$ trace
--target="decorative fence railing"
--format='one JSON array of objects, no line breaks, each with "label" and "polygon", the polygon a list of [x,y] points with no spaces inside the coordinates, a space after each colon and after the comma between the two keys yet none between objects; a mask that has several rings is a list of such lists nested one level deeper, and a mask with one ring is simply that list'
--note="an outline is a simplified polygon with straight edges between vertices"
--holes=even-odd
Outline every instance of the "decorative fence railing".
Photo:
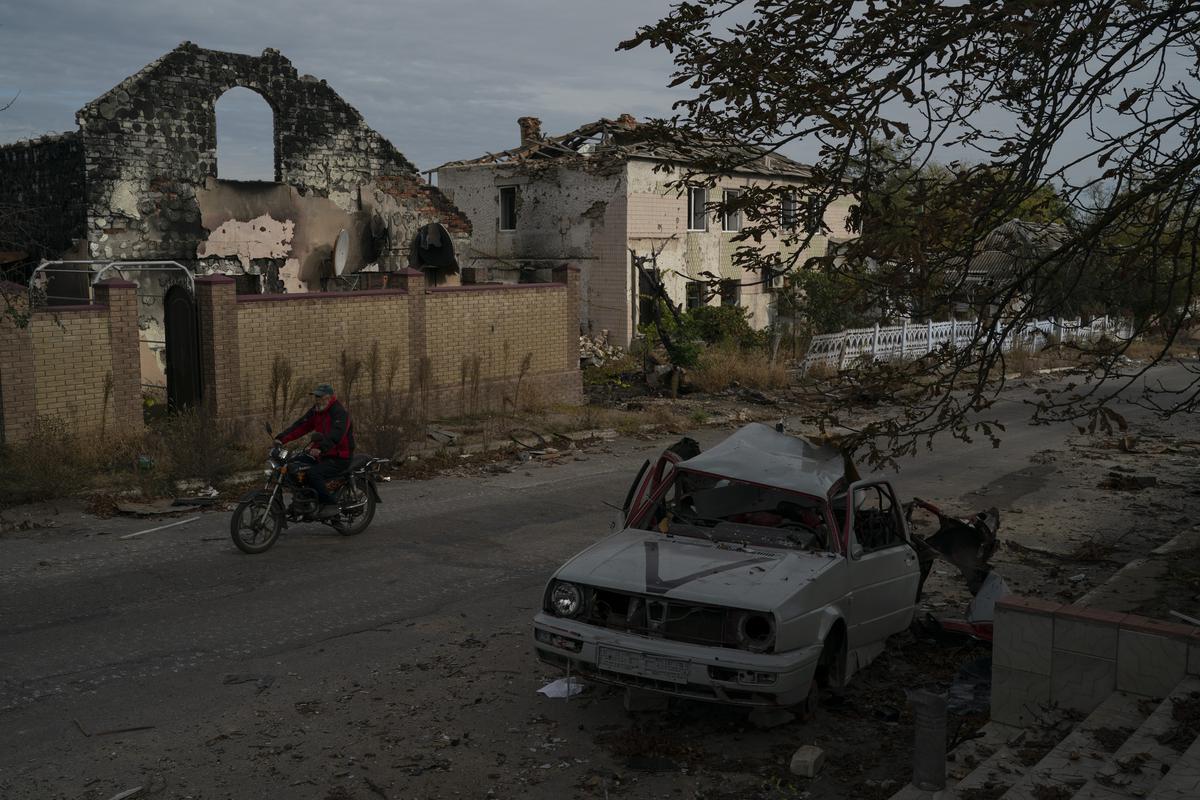
[{"label": "decorative fence railing", "polygon": [[[805,371],[818,364],[844,369],[865,357],[875,360],[896,360],[919,357],[947,345],[954,348],[967,346],[980,334],[977,320],[914,323],[906,322],[899,326],[851,329],[836,333],[814,336],[801,367]],[[1129,337],[1131,328],[1127,322],[1106,317],[1095,318],[1085,325],[1080,318],[1074,320],[1052,319],[1034,321],[1008,331],[1002,343],[1003,351],[1022,350],[1036,352],[1050,342],[1091,341],[1106,335]]]}]

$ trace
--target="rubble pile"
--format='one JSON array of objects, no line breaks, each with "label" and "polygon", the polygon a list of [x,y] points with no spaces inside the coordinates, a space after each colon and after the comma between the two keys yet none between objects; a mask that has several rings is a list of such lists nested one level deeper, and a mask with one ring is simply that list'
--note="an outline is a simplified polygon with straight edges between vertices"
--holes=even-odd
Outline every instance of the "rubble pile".
[{"label": "rubble pile", "polygon": [[584,335],[579,337],[579,354],[582,366],[592,365],[601,366],[607,362],[621,358],[625,355],[625,350],[619,346],[609,343],[607,336],[599,336],[595,337]]}]

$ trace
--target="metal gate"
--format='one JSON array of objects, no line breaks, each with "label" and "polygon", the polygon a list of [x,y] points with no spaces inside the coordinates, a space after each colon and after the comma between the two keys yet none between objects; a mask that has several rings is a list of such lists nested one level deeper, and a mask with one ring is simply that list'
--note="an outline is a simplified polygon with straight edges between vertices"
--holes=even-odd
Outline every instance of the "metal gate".
[{"label": "metal gate", "polygon": [[141,383],[144,391],[165,392],[169,408],[175,410],[194,406],[200,399],[200,383],[198,319],[195,307],[194,276],[185,266],[173,261],[43,261],[34,271],[29,284],[31,303],[41,306],[94,303],[95,298],[94,285],[108,278],[118,277],[136,284]]}]

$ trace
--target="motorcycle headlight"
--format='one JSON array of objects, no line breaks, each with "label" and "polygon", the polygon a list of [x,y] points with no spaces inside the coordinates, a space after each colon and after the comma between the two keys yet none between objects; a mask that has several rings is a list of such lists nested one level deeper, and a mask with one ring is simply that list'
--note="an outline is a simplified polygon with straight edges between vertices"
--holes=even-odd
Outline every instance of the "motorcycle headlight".
[{"label": "motorcycle headlight", "polygon": [[274,458],[269,458],[269,465],[273,470],[277,470],[282,465],[282,461],[278,459]]},{"label": "motorcycle headlight", "polygon": [[775,638],[775,624],[773,615],[756,612],[745,612],[738,618],[736,630],[737,638],[740,645],[753,652],[765,652],[773,646]]},{"label": "motorcycle headlight", "polygon": [[549,602],[550,610],[556,615],[562,617],[576,617],[583,611],[583,595],[579,588],[573,584],[565,582],[555,582],[549,594]]},{"label": "motorcycle headlight", "polygon": [[279,457],[281,460],[285,460],[288,458],[289,452],[287,449],[281,449],[279,453]]}]

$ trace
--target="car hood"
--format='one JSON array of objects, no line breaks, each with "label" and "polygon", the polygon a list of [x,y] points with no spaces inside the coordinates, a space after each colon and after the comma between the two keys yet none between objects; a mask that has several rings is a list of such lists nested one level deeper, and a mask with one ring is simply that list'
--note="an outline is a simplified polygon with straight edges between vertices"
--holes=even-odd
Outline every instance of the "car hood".
[{"label": "car hood", "polygon": [[836,563],[834,554],[722,545],[700,539],[677,537],[633,529],[627,529],[605,539],[571,559],[555,574],[558,579],[599,587],[709,604],[765,611],[775,610]]}]

